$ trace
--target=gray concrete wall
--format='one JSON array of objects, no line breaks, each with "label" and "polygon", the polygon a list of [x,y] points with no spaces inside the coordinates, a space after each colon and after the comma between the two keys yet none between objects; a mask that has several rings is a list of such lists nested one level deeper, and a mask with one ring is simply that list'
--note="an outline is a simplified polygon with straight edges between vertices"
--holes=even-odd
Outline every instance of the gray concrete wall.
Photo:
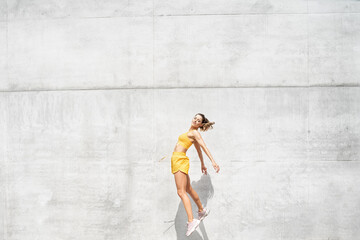
[{"label": "gray concrete wall", "polygon": [[360,0],[316,0],[200,1],[152,0],[106,1],[34,0],[30,1],[0,0],[0,7],[0,194],[0,240],[121,239],[185,239],[186,214],[178,196],[170,169],[170,158],[179,134],[187,130],[195,113],[201,112],[216,123],[213,130],[202,134],[207,146],[222,170],[215,175],[207,155],[203,153],[210,175],[202,177],[198,157],[194,146],[186,153],[190,158],[190,178],[203,203],[211,208],[211,212],[190,239],[265,239],[270,240],[331,239],[356,240],[360,234],[360,114]]}]

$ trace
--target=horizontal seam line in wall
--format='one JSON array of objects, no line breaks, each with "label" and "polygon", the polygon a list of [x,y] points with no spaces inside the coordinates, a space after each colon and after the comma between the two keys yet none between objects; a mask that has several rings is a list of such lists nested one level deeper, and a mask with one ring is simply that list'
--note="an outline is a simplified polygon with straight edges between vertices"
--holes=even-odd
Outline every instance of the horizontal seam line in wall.
[{"label": "horizontal seam line in wall", "polygon": [[310,13],[306,12],[300,13],[284,13],[278,12],[280,13],[225,13],[213,14],[209,14],[203,13],[205,14],[170,14],[164,15],[166,14],[160,15],[154,15],[154,17],[167,17],[186,16],[232,16],[251,15],[316,15],[335,14],[359,14],[360,12],[318,12]]},{"label": "horizontal seam line in wall", "polygon": [[59,20],[63,19],[63,20],[86,19],[99,19],[122,18],[134,18],[139,17],[137,18],[146,17],[152,18],[155,17],[170,17],[185,16],[183,17],[190,16],[188,17],[195,16],[231,16],[254,15],[315,15],[338,14],[360,14],[360,12],[316,12],[310,13],[306,12],[302,13],[284,13],[278,12],[280,13],[229,13],[209,14],[205,14],[207,13],[201,14],[157,14],[153,15],[149,14],[144,15],[122,16],[102,16],[90,17],[92,16],[86,17],[87,16],[80,17],[82,16],[76,17],[54,17],[32,18],[14,18],[6,20],[7,19],[0,20],[0,22],[10,22],[31,21],[54,20]]},{"label": "horizontal seam line in wall", "polygon": [[[320,162],[351,162],[360,163],[360,160],[308,160],[300,160],[295,162],[289,163],[289,162],[285,160],[281,161],[242,161],[230,160],[230,162],[241,163],[255,163],[253,162],[260,163],[285,163],[285,162],[289,164],[298,164],[303,163]],[[194,164],[196,164],[195,162]]]},{"label": "horizontal seam line in wall", "polygon": [[[68,20],[87,19],[108,19],[115,18],[113,19],[120,18],[118,19],[125,18],[145,18],[145,17],[153,19],[153,15],[135,15],[133,16],[102,16],[88,17],[84,16],[74,17],[52,17],[34,18],[18,18],[8,19],[7,21],[9,22],[14,22],[29,21],[33,21],[60,20]],[[7,20],[0,20],[0,22],[7,22],[5,21]]]},{"label": "horizontal seam line in wall", "polygon": [[78,88],[74,89],[43,89],[21,90],[0,90],[1,93],[16,92],[31,92],[52,91],[90,91],[115,90],[132,90],[153,89],[153,90],[160,89],[194,89],[198,88],[207,89],[217,89],[226,88],[230,89],[237,88],[305,88],[303,89],[310,88],[336,88],[340,87],[347,88],[359,88],[360,86],[360,85],[314,85],[312,86],[246,86],[224,87],[201,87],[203,86],[195,87],[160,87],[154,88],[148,87],[116,88],[92,88],[82,89]]}]

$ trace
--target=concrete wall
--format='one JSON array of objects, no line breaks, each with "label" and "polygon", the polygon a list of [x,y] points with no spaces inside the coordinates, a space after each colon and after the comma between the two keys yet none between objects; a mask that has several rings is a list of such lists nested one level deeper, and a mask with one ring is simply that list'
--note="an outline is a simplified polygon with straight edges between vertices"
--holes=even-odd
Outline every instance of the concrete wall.
[{"label": "concrete wall", "polygon": [[210,175],[202,177],[198,157],[194,146],[186,153],[190,158],[190,178],[203,203],[211,209],[211,213],[189,239],[288,239],[333,239],[356,240],[360,234],[360,114],[360,0],[271,0],[246,1],[226,0],[184,0],[75,1],[65,0],[0,0],[0,157],[0,240],[121,239],[185,239],[186,214],[178,196],[170,169],[170,158],[178,136],[189,128],[191,119],[199,111],[216,123],[212,131],[201,133],[210,151],[221,168],[219,174],[214,173],[207,155],[203,153]]}]

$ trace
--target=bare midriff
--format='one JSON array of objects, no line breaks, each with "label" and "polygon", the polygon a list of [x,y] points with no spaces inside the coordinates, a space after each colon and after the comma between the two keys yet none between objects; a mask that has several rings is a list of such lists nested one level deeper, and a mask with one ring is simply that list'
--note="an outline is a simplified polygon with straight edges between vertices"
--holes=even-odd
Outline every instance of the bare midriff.
[{"label": "bare midriff", "polygon": [[185,152],[186,154],[187,149],[183,146],[182,145],[177,143],[175,146],[174,151],[175,152]]}]

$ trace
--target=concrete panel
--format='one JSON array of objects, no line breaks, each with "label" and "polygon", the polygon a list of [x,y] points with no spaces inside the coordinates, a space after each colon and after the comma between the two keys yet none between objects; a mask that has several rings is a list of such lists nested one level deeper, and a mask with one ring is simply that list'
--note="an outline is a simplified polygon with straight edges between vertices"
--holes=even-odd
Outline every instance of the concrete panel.
[{"label": "concrete panel", "polygon": [[5,22],[0,22],[0,89],[3,89],[5,85],[7,82],[8,73],[7,70],[7,23]]},{"label": "concrete panel", "polygon": [[156,15],[185,15],[218,14],[236,14],[259,13],[307,13],[307,0],[294,0],[290,1],[284,0],[260,0],[256,1],[252,0],[244,0],[240,1],[236,0],[223,0],[219,1],[205,0],[196,0],[198,1],[186,0],[181,1],[173,0],[154,0],[154,11]]},{"label": "concrete panel", "polygon": [[[6,200],[7,192],[6,187],[7,189],[6,172],[5,153],[3,149],[1,149],[1,153],[0,172],[0,227],[1,225],[0,232],[0,236],[4,236],[6,233],[5,227],[6,228],[7,227],[6,220],[6,204],[7,206]],[[1,140],[1,143],[3,143],[3,140]]]},{"label": "concrete panel", "polygon": [[[207,145],[215,159],[233,161],[278,161],[283,162],[305,160],[307,156],[308,92],[306,88],[233,88],[213,89],[172,89],[156,90],[156,131],[161,136],[173,135],[172,140],[168,138],[156,141],[159,148],[157,152],[159,160],[163,155],[163,149],[169,149],[168,155],[172,153],[178,136],[189,129],[193,116],[198,112],[204,112],[209,120],[215,121],[214,129],[202,134]],[[198,159],[195,147],[188,150],[188,156]],[[204,152],[204,159],[210,163]],[[219,109],[225,113],[219,115]]]},{"label": "concrete panel", "polygon": [[264,16],[255,16],[202,16],[180,17],[159,17],[155,18],[154,76],[154,81],[156,85],[177,87],[178,86],[234,86],[242,84],[245,85],[252,83],[257,85],[263,78],[263,73],[257,69],[262,66],[263,62],[258,63],[256,67],[252,64],[264,55],[262,45],[264,40],[266,20]]},{"label": "concrete panel", "polygon": [[[360,182],[358,175],[360,168],[360,163],[355,161],[341,162],[336,161],[334,162],[319,162],[312,165],[309,176],[309,190],[308,195],[311,206],[310,210],[311,216],[307,224],[309,224],[308,233],[314,239],[326,236],[330,239],[356,239],[360,234],[360,212],[359,199],[360,195],[357,187]],[[299,218],[297,222],[289,223],[293,229],[297,229],[297,223],[302,224],[304,220]]]},{"label": "concrete panel", "polygon": [[7,115],[9,111],[7,103],[7,93],[1,93],[0,96],[0,238],[3,239],[2,237],[6,235],[7,221],[6,223],[7,217],[7,187],[8,187],[7,180],[7,164],[8,160],[7,151],[7,139],[8,135],[7,130],[8,128]]},{"label": "concrete panel", "polygon": [[80,89],[127,87],[151,86],[153,69],[152,64],[153,57],[152,40],[152,18],[145,17],[133,18],[93,19],[77,19],[30,21],[9,22],[9,80],[5,88],[6,90],[61,89],[75,88]]},{"label": "concrete panel", "polygon": [[216,16],[160,17],[155,18],[154,80],[156,85],[177,87],[178,86],[227,86],[288,85],[307,85],[307,41],[306,16],[299,15],[266,16],[260,15],[245,15],[241,16]]},{"label": "concrete panel", "polygon": [[[209,203],[213,211],[212,216],[205,220],[207,235],[217,239],[221,238],[230,239],[299,239],[354,239],[359,233],[359,221],[358,216],[360,212],[358,204],[360,196],[356,188],[359,183],[358,173],[360,169],[360,162],[330,162],[266,163],[229,163],[224,159],[222,174],[217,175],[213,173],[211,181],[214,189],[214,194]],[[224,227],[216,224],[219,220],[226,218],[233,219]]]},{"label": "concrete panel", "polygon": [[6,212],[7,206],[7,181],[6,176],[7,178],[6,171],[5,154],[3,149],[1,149],[1,153],[0,172],[0,227],[1,225],[0,232],[0,236],[5,236],[6,232],[7,224],[6,219],[7,210]]},{"label": "concrete panel", "polygon": [[6,21],[7,19],[7,2],[4,0],[2,1],[0,1],[0,21]]},{"label": "concrete panel", "polygon": [[330,0],[332,1],[326,0],[308,0],[308,12],[311,13],[333,13],[331,12],[338,13],[342,13],[355,12],[359,13],[360,11],[360,1],[356,0]]},{"label": "concrete panel", "polygon": [[355,85],[359,85],[360,81],[359,77],[360,73],[360,14],[325,14],[320,15],[309,15],[309,79],[310,85],[326,84],[327,85],[341,85],[345,84]]},{"label": "concrete panel", "polygon": [[[308,21],[305,15],[290,15],[268,15],[267,18],[266,33],[262,48],[263,48],[263,56],[252,63],[255,66],[262,70],[264,77],[261,85],[290,86],[308,86],[308,34],[307,29]],[[259,63],[263,63],[263,69],[259,68]]]},{"label": "concrete panel", "polygon": [[90,0],[82,1],[60,0],[29,0],[25,1],[17,0],[7,0],[9,11],[9,20],[51,18],[63,18],[86,17],[107,17],[130,16],[146,16],[144,15],[152,16],[152,11],[153,5],[152,0],[132,0],[122,1],[112,0],[102,1]]},{"label": "concrete panel", "polygon": [[[152,101],[153,91],[124,90],[122,91],[96,91],[11,93],[8,104],[12,106],[8,119],[12,124],[8,127],[8,143],[9,171],[8,175],[9,201],[7,224],[8,232],[5,239],[117,239],[126,239],[127,233],[134,230],[130,222],[144,221],[154,215],[156,210],[143,212],[152,202],[143,196],[151,196],[150,190],[154,188],[153,182],[154,175],[150,171],[154,169],[151,154],[154,141],[151,117],[154,111]],[[145,191],[141,188],[151,185],[153,187]],[[147,137],[139,137],[145,133]]]},{"label": "concrete panel", "polygon": [[351,160],[356,161],[360,161],[360,120],[358,116],[360,116],[360,88],[310,88],[309,105],[309,160],[314,161],[320,160],[323,161],[347,161]]}]

